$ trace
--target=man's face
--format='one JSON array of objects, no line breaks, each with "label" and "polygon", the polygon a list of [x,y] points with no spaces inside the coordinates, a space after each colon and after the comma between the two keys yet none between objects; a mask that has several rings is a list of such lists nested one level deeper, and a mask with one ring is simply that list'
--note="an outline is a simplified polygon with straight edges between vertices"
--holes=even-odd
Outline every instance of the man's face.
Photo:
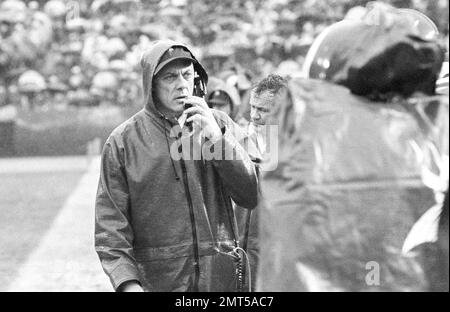
[{"label": "man's face", "polygon": [[192,96],[194,85],[194,68],[192,62],[185,60],[176,60],[171,62],[161,69],[155,78],[154,87],[154,94],[157,104],[162,111],[176,113],[181,113],[184,109],[183,105],[184,101],[183,100],[188,96]]},{"label": "man's face", "polygon": [[275,95],[268,91],[265,91],[258,95],[252,94],[250,99],[251,113],[251,122],[257,125],[265,125],[276,124],[277,122],[275,115],[276,108],[278,104],[278,100],[279,96]]}]

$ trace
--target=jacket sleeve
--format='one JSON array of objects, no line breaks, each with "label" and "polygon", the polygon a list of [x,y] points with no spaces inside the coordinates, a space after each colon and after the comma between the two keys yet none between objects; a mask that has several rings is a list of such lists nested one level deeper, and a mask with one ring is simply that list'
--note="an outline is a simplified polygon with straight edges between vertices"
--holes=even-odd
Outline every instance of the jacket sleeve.
[{"label": "jacket sleeve", "polygon": [[219,174],[224,185],[234,202],[238,205],[251,210],[257,206],[258,198],[258,180],[256,167],[250,157],[248,152],[245,147],[247,138],[238,126],[229,118],[224,121],[222,116],[222,120],[218,120],[219,125],[222,129],[223,136],[219,141],[215,143],[213,149],[221,149],[220,158],[214,158],[213,163]]},{"label": "jacket sleeve", "polygon": [[120,150],[114,140],[110,138],[104,147],[102,154],[102,158],[100,178],[96,199],[95,210],[95,248],[101,262],[103,269],[108,276],[115,290],[117,290],[122,283],[134,280],[139,282],[139,277],[133,250],[133,230],[130,224],[130,210],[128,186],[126,176],[123,169]]}]

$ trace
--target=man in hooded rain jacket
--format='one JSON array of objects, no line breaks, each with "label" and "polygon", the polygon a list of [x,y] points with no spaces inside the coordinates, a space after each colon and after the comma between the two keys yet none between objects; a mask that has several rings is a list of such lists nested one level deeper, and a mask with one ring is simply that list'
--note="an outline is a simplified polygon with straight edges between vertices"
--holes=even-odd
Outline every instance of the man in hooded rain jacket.
[{"label": "man in hooded rain jacket", "polygon": [[[236,290],[235,255],[232,251],[237,245],[236,222],[232,211],[231,200],[251,210],[257,205],[257,178],[254,166],[237,138],[239,128],[223,113],[210,109],[203,98],[194,96],[194,80],[196,75],[207,84],[207,73],[186,46],[172,41],[158,41],[142,57],[143,81],[145,108],[115,129],[105,143],[102,154],[101,174],[96,198],[95,247],[104,270],[116,291],[231,291]],[[185,157],[185,146],[179,143],[189,123],[194,124],[195,132],[199,132],[206,141],[212,144],[210,149],[222,155],[209,160]],[[230,152],[235,156],[230,159],[221,154]],[[195,135],[191,135],[189,140],[194,141]],[[183,123],[183,116],[189,117]],[[191,108],[184,110],[189,103]]]}]

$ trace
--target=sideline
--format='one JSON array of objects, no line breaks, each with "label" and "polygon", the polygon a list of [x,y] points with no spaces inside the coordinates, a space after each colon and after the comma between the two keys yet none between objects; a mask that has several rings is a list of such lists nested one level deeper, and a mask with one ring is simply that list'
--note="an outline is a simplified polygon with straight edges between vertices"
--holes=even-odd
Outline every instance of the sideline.
[{"label": "sideline", "polygon": [[[78,162],[75,166],[83,166],[88,168],[76,187],[65,203],[48,232],[43,237],[39,246],[30,255],[26,261],[19,269],[15,278],[9,286],[7,291],[21,292],[25,291],[36,292],[34,291],[48,292],[59,291],[63,292],[72,291],[88,292],[93,291],[109,291],[113,290],[106,275],[104,274],[94,248],[94,204],[100,167],[100,157],[93,157],[89,160],[85,155],[82,159],[77,157]],[[51,163],[39,164],[40,170],[46,170],[50,167],[64,169],[67,161],[73,160],[73,157],[59,159],[59,164]],[[0,159],[0,169],[5,161]],[[15,160],[7,160],[11,165]],[[70,167],[73,172],[74,166]]]},{"label": "sideline", "polygon": [[64,157],[29,157],[19,158],[0,158],[0,174],[7,173],[11,174],[37,172],[62,172],[85,171],[89,166],[91,162],[96,157],[78,156],[68,156]]}]

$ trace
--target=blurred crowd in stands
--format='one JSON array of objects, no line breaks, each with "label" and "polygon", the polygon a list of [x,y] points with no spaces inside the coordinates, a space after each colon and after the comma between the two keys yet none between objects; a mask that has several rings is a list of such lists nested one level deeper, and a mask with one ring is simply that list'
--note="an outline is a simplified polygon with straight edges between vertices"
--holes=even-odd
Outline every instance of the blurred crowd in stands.
[{"label": "blurred crowd in stands", "polygon": [[[329,24],[347,15],[358,15],[360,6],[349,10],[352,5],[368,1],[342,1],[332,6],[321,0],[301,1],[241,1],[237,0],[207,1],[166,0],[162,1],[114,0],[55,0],[45,1],[7,0],[0,3],[0,106],[10,105],[30,110],[52,107],[63,109],[68,106],[89,106],[109,105],[141,107],[141,82],[139,78],[139,60],[141,53],[156,39],[167,38],[186,43],[194,47],[211,76],[216,76],[234,88],[237,94],[230,112],[237,118],[249,113],[242,105],[238,114],[238,105],[246,102],[251,85],[260,77],[273,73],[287,76],[299,74],[305,55],[315,37]],[[448,13],[444,20],[448,25]],[[216,106],[224,102],[217,101]]]}]

